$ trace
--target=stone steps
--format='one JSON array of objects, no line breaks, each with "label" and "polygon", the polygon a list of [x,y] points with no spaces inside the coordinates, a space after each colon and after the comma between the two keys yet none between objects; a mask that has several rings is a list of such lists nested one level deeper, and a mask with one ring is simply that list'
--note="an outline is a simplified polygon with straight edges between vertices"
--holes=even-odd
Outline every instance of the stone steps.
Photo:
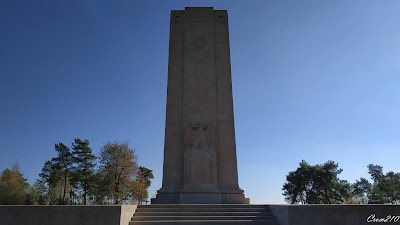
[{"label": "stone steps", "polygon": [[231,225],[279,225],[277,221],[262,221],[242,220],[225,220],[223,221],[209,220],[200,221],[196,220],[183,220],[181,221],[142,221],[130,222],[130,225],[170,225],[174,224],[183,225]]},{"label": "stone steps", "polygon": [[[138,212],[198,212],[198,209],[196,208],[151,208],[145,209],[139,208],[135,211]],[[266,209],[262,208],[210,208],[209,207],[208,212],[259,212]]]},{"label": "stone steps", "polygon": [[156,221],[163,220],[161,221],[170,220],[233,220],[235,219],[240,220],[271,220],[275,219],[275,218],[271,216],[267,217],[251,216],[222,216],[204,216],[206,215],[200,216],[149,216],[137,216],[135,215],[132,219],[132,221],[150,221],[148,220],[154,221],[152,220]]},{"label": "stone steps", "polygon": [[263,208],[269,210],[269,208],[267,205],[247,204],[151,204],[149,205],[139,205],[141,209],[142,208],[206,208],[254,208]]},{"label": "stone steps", "polygon": [[226,225],[230,224],[237,225],[278,225],[278,223],[267,205],[253,205],[221,204],[178,204],[174,205],[160,204],[158,205],[139,205],[129,225],[160,225],[164,224],[195,225],[214,225],[222,224]]},{"label": "stone steps", "polygon": [[213,211],[205,212],[200,212],[196,211],[192,212],[168,211],[170,212],[135,212],[135,216],[200,216],[204,215],[215,216],[273,216],[272,212],[258,212],[260,211],[254,212],[241,212],[243,211],[235,212],[217,212]]}]

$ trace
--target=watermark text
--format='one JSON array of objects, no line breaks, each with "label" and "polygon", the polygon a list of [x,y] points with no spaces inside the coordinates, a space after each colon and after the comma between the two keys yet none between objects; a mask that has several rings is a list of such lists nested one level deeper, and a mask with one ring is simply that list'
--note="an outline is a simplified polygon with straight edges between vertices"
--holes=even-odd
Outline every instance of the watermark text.
[{"label": "watermark text", "polygon": [[371,215],[367,217],[366,221],[369,223],[395,223],[399,221],[400,219],[400,215],[388,215],[385,217],[376,217],[376,215],[375,214],[371,214]]}]

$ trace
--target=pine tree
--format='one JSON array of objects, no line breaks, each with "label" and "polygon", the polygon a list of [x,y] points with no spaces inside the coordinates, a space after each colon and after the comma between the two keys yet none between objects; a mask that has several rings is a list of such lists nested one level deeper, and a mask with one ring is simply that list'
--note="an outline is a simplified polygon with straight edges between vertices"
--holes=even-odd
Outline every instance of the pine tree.
[{"label": "pine tree", "polygon": [[72,145],[73,152],[73,162],[75,163],[74,172],[74,178],[79,188],[83,189],[83,204],[86,205],[87,201],[88,192],[94,187],[95,177],[95,171],[94,169],[96,165],[95,161],[96,159],[95,155],[92,154],[92,150],[89,146],[89,141],[87,140],[81,141],[78,137]]},{"label": "pine tree", "polygon": [[148,198],[148,190],[147,190],[151,184],[151,180],[149,179],[154,179],[154,177],[151,169],[141,166],[139,168],[138,174],[136,179],[138,183],[137,184],[135,190],[135,197],[138,203],[141,204]]},{"label": "pine tree", "polygon": [[58,155],[58,156],[52,159],[54,166],[55,171],[60,171],[62,180],[62,195],[61,204],[66,204],[66,198],[68,190],[69,183],[71,180],[71,176],[72,162],[73,156],[69,148],[62,143],[60,143],[55,145],[55,150],[57,151]]},{"label": "pine tree", "polygon": [[[41,203],[50,204],[60,204],[61,202],[61,195],[57,195],[57,191],[56,191],[61,182],[62,176],[62,171],[56,167],[55,163],[53,160],[50,160],[46,161],[39,175],[41,178],[40,182],[37,183],[41,185],[45,185],[46,188],[41,187],[43,188],[41,189],[46,191],[45,196],[46,196],[46,200]],[[45,198],[41,199],[44,200]]]},{"label": "pine tree", "polygon": [[37,191],[38,195],[38,204],[41,205],[48,205],[50,200],[48,194],[49,190],[47,186],[46,187],[46,182],[42,179],[37,179],[35,183],[34,182],[34,187]]},{"label": "pine tree", "polygon": [[282,189],[284,191],[285,201],[291,204],[301,203],[304,204],[341,204],[351,199],[352,195],[350,185],[347,181],[338,179],[338,176],[342,171],[334,161],[329,161],[323,164],[319,164],[314,166],[310,165],[305,161],[303,160],[296,171],[291,171],[286,177],[287,182],[284,185]]}]

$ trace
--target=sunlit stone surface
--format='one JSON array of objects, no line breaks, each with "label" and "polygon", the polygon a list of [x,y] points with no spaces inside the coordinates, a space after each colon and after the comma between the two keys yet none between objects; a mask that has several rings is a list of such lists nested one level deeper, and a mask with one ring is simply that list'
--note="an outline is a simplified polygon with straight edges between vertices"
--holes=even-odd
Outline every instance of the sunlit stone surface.
[{"label": "sunlit stone surface", "polygon": [[152,199],[152,203],[159,204],[180,204],[191,203],[240,204],[245,203],[244,195],[238,184],[232,93],[228,22],[227,10],[213,10],[213,8],[193,8],[189,7],[184,10],[175,10],[171,12],[168,83],[163,176],[163,184],[156,197]]}]

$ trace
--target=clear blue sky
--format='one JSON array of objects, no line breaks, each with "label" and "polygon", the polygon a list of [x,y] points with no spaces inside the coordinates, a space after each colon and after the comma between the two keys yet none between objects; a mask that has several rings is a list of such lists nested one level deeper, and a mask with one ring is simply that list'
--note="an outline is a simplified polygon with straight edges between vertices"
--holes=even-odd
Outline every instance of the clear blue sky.
[{"label": "clear blue sky", "polygon": [[70,145],[74,138],[88,139],[96,154],[106,141],[129,141],[139,156],[139,164],[154,170],[155,179],[150,190],[151,197],[161,187],[165,117],[170,10],[182,10],[186,6],[212,6],[216,9],[228,9],[229,19],[234,106],[239,177],[240,186],[253,203],[283,203],[282,186],[289,171],[295,170],[302,159],[314,165],[333,160],[344,170],[340,178],[352,182],[361,177],[368,177],[367,165],[371,163],[383,166],[385,172],[390,170],[400,172],[400,0],[357,0],[249,1],[174,1],[170,0],[150,1],[93,1],[24,1],[2,0],[0,7],[0,171],[10,167],[18,161],[26,178],[32,183],[37,179],[44,162],[55,156],[54,144],[60,142]]}]

